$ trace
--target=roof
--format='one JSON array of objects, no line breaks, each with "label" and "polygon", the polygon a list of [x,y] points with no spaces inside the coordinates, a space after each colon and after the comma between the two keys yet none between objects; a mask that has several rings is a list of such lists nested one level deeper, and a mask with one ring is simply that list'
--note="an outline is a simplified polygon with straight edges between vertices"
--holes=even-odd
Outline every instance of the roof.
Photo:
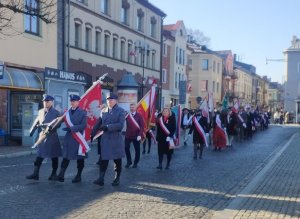
[{"label": "roof", "polygon": [[151,3],[147,0],[136,0],[137,2],[151,10],[162,17],[166,17],[168,15],[165,13],[160,9]]},{"label": "roof", "polygon": [[172,24],[164,25],[163,28],[164,30],[173,31],[174,31],[180,28],[180,26],[184,23],[182,22],[184,21],[180,20],[175,23],[177,24]]},{"label": "roof", "polygon": [[171,31],[165,30],[162,31],[163,36],[164,36],[168,39],[173,40],[171,41],[175,41],[175,37],[172,35]]},{"label": "roof", "polygon": [[253,74],[256,74],[256,67],[252,65],[248,64],[242,62],[234,61],[234,66],[241,68]]}]

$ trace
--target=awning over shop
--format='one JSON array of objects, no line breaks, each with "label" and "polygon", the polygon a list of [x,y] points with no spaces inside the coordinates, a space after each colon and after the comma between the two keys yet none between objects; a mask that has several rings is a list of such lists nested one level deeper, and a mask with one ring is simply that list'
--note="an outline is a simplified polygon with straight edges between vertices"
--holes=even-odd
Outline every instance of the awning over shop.
[{"label": "awning over shop", "polygon": [[0,88],[20,89],[25,90],[37,90],[39,91],[44,90],[43,82],[41,78],[36,72],[28,70],[15,68],[7,67],[5,69],[4,67],[4,72],[3,79],[0,79]]}]

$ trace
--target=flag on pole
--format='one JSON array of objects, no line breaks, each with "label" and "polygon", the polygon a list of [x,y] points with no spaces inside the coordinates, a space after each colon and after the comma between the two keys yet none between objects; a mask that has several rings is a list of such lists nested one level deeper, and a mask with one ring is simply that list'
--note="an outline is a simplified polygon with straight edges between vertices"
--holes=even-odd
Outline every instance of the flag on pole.
[{"label": "flag on pole", "polygon": [[146,133],[150,128],[150,124],[152,115],[154,115],[155,111],[156,90],[155,87],[157,86],[152,86],[151,88],[139,102],[137,105],[137,107],[136,111],[140,113],[144,121],[144,125],[145,124],[142,138],[145,139],[146,135]]},{"label": "flag on pole", "polygon": [[101,87],[100,83],[96,83],[89,88],[81,98],[79,102],[79,107],[82,109],[87,111],[87,125],[85,131],[85,136],[84,136],[87,141],[90,140],[90,135],[92,130],[96,123],[96,122],[100,116],[101,112],[102,95],[101,94]]},{"label": "flag on pole", "polygon": [[175,146],[179,146],[180,142],[180,128],[181,118],[181,114],[182,112],[181,107],[180,105],[176,105],[171,108],[172,113],[176,114],[175,115],[176,123],[176,129],[174,135],[174,140]]}]

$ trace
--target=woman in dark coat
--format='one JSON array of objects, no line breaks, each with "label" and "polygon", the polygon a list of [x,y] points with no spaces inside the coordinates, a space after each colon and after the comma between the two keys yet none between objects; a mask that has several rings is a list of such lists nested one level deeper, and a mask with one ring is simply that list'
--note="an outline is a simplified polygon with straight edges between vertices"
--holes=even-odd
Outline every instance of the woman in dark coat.
[{"label": "woman in dark coat", "polygon": [[158,116],[156,124],[157,124],[157,134],[156,138],[158,143],[158,150],[159,164],[156,168],[160,170],[162,169],[163,156],[165,153],[167,156],[167,164],[165,168],[165,169],[169,169],[171,158],[172,158],[173,150],[170,146],[171,144],[172,146],[173,138],[176,128],[176,120],[174,116],[172,116],[171,110],[168,108],[164,108],[161,114]]},{"label": "woman in dark coat", "polygon": [[232,110],[231,109],[228,113],[227,118],[227,132],[229,140],[229,145],[227,146],[232,146],[232,144],[234,137],[235,136],[237,135],[237,131],[238,121],[237,114]]}]

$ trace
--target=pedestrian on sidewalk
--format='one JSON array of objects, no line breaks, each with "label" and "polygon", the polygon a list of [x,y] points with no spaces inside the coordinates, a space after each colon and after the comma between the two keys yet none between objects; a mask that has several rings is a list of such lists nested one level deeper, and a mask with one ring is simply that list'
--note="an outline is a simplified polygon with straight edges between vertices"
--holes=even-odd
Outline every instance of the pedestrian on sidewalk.
[{"label": "pedestrian on sidewalk", "polygon": [[107,103],[108,107],[102,110],[102,124],[99,130],[103,132],[101,139],[101,160],[99,170],[99,178],[93,182],[93,183],[102,187],[104,186],[104,177],[108,166],[109,160],[114,160],[114,164],[115,176],[114,180],[112,183],[113,186],[118,186],[120,182],[120,178],[122,167],[122,159],[125,155],[125,148],[124,139],[121,133],[125,122],[125,116],[126,112],[122,108],[118,106],[117,101],[118,103],[118,97],[115,93],[110,93],[107,98]]},{"label": "pedestrian on sidewalk", "polygon": [[159,164],[156,169],[162,170],[162,167],[163,157],[165,153],[167,156],[167,164],[165,168],[165,169],[169,169],[170,163],[174,148],[170,147],[173,143],[174,145],[173,138],[176,128],[176,120],[174,116],[173,117],[170,108],[165,107],[160,115],[158,115],[157,120],[157,137],[156,137],[158,144],[158,152]]},{"label": "pedestrian on sidewalk", "polygon": [[33,174],[25,177],[28,179],[39,180],[39,171],[42,164],[44,158],[50,158],[52,161],[52,172],[48,179],[49,180],[53,180],[56,178],[56,174],[58,167],[58,157],[61,157],[62,153],[60,142],[58,136],[56,129],[52,130],[48,123],[59,117],[60,113],[53,107],[53,102],[54,98],[52,96],[45,94],[42,99],[43,103],[43,109],[39,109],[38,115],[33,124],[30,130],[30,136],[34,136],[33,135],[37,128],[39,131],[39,136],[46,134],[42,132],[50,131],[45,139],[41,143],[37,145],[37,155],[36,159],[34,163],[34,170]]},{"label": "pedestrian on sidewalk", "polygon": [[[65,121],[66,127],[62,129],[66,132],[64,139],[63,148],[63,160],[61,166],[60,172],[56,180],[60,182],[64,182],[64,178],[65,172],[68,167],[71,160],[77,160],[77,175],[73,178],[72,183],[76,183],[81,182],[81,176],[84,166],[84,159],[87,157],[80,153],[80,151],[82,142],[80,142],[79,138],[74,138],[77,136],[82,134],[86,127],[87,123],[87,112],[79,107],[79,103],[80,97],[77,95],[70,95],[70,99],[71,109],[68,110],[65,117],[66,117]],[[83,139],[85,142],[84,136]]]},{"label": "pedestrian on sidewalk", "polygon": [[129,168],[132,164],[132,160],[131,156],[130,147],[131,143],[133,143],[135,154],[134,162],[132,168],[137,168],[138,163],[140,159],[140,142],[142,138],[144,130],[144,121],[141,114],[136,111],[136,104],[132,103],[130,105],[130,111],[127,115],[126,120],[126,127],[125,138],[125,149],[127,161],[125,168]]},{"label": "pedestrian on sidewalk", "polygon": [[193,133],[194,155],[193,159],[197,159],[198,149],[199,151],[199,159],[202,159],[203,150],[205,146],[208,146],[207,139],[207,138],[209,134],[209,128],[208,124],[207,119],[206,117],[202,116],[202,112],[200,108],[193,117],[192,120],[192,124],[191,126],[188,134],[191,135],[192,131]]}]

